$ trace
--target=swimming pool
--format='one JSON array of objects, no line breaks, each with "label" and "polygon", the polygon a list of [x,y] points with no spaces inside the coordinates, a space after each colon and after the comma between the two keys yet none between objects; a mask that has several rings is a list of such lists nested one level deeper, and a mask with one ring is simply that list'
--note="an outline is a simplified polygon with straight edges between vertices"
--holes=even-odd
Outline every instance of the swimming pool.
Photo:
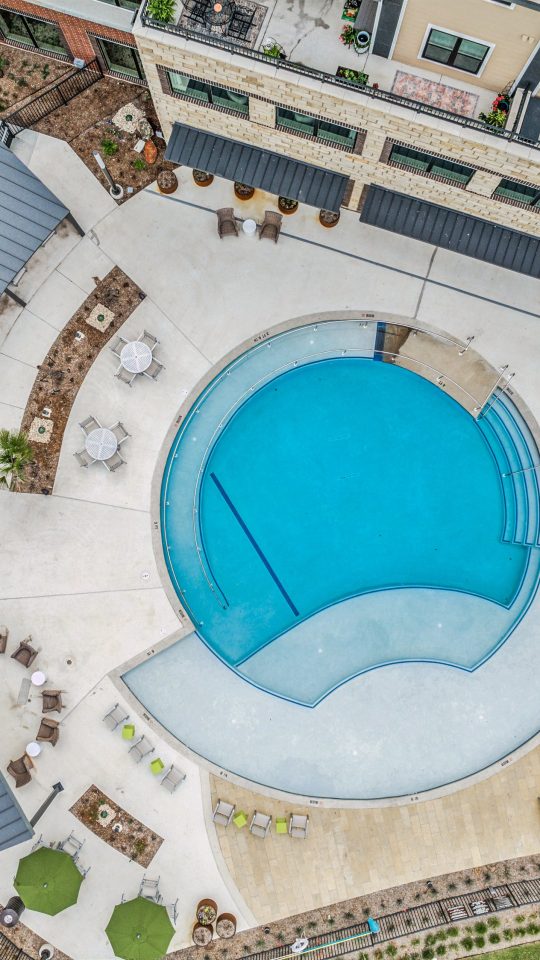
[{"label": "swimming pool", "polygon": [[203,643],[240,677],[275,695],[311,708],[349,679],[376,668],[404,662],[433,662],[473,672],[507,639],[527,609],[539,581],[539,512],[535,471],[523,470],[534,458],[534,442],[522,417],[504,396],[477,420],[435,385],[409,370],[379,360],[376,325],[338,321],[303,327],[264,341],[235,361],[208,386],[185,419],[171,447],[162,484],[161,525],[165,557],[172,582]]}]

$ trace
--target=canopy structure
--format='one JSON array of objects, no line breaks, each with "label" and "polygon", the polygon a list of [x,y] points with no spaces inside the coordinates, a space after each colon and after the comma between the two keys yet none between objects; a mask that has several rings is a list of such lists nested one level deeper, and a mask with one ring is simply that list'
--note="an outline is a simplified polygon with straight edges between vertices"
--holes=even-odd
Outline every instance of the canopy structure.
[{"label": "canopy structure", "polygon": [[116,906],[106,929],[106,933],[116,956],[125,960],[160,960],[166,953],[175,931],[165,907],[142,897],[139,897]]},{"label": "canopy structure", "polygon": [[70,212],[54,195],[22,162],[10,149],[0,143],[0,295],[4,292],[30,258]]},{"label": "canopy structure", "polygon": [[20,861],[14,885],[25,906],[29,909],[51,915],[55,915],[77,902],[79,891],[83,878],[71,856],[64,852],[46,847],[40,847]]},{"label": "canopy structure", "polygon": [[318,208],[338,212],[348,184],[347,176],[286,157],[267,150],[220,136],[183,124],[175,122],[165,155],[165,159],[177,164],[205,171],[232,181],[236,181]]}]

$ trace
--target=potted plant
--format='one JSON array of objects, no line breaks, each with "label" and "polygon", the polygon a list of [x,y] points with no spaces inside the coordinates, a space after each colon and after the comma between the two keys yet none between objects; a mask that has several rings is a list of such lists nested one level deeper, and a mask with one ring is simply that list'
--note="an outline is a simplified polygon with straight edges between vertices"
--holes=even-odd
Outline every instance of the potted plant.
[{"label": "potted plant", "polygon": [[274,40],[268,40],[264,45],[263,43],[262,52],[267,56],[275,59],[286,60],[286,55],[281,45]]},{"label": "potted plant", "polygon": [[26,433],[1,429],[0,434],[0,486],[5,486],[9,490],[14,490],[24,481],[27,466],[34,460],[34,451],[28,440]]},{"label": "potted plant", "polygon": [[233,914],[223,913],[217,918],[216,925],[216,935],[223,939],[227,939],[233,937],[236,932],[236,919]]},{"label": "potted plant", "polygon": [[369,47],[371,39],[371,34],[366,30],[357,30],[354,43],[355,50],[360,53],[361,52],[365,52]]},{"label": "potted plant", "polygon": [[240,200],[245,201],[251,199],[255,193],[255,189],[249,185],[238,182],[234,182],[234,188],[235,196]]},{"label": "potted plant", "polygon": [[159,191],[163,194],[171,194],[175,192],[178,187],[178,180],[175,173],[170,170],[161,170],[158,174],[156,180]]},{"label": "potted plant", "polygon": [[213,935],[213,928],[211,924],[196,923],[193,928],[192,935],[193,943],[198,946],[206,946],[212,941]]},{"label": "potted plant", "polygon": [[342,29],[340,36],[340,40],[346,47],[350,47],[354,46],[356,39],[356,31],[353,27],[349,25],[345,25]]},{"label": "potted plant", "polygon": [[335,226],[339,221],[340,217],[340,212],[329,211],[322,209],[319,212],[319,221],[321,225],[327,228],[331,228]]},{"label": "potted plant", "polygon": [[344,79],[351,83],[362,85],[366,85],[368,83],[369,77],[366,73],[341,66],[339,66],[336,72],[336,76]]},{"label": "potted plant", "polygon": [[196,911],[196,918],[198,923],[204,925],[210,925],[215,921],[217,914],[217,906],[216,902],[208,898],[206,898],[199,901]]},{"label": "potted plant", "polygon": [[345,0],[342,13],[342,20],[354,21],[356,19],[360,5],[360,0]]},{"label": "potted plant", "polygon": [[210,185],[214,180],[214,176],[208,172],[195,169],[193,169],[192,172],[193,179],[196,184],[201,187],[206,187]]},{"label": "potted plant", "polygon": [[157,161],[158,157],[158,149],[153,140],[149,139],[144,143],[143,153],[144,159],[148,165],[153,165]]},{"label": "potted plant", "polygon": [[493,109],[488,113],[480,112],[479,119],[491,126],[499,128],[504,128],[508,115],[505,110]]},{"label": "potted plant", "polygon": [[286,198],[280,196],[278,199],[278,205],[280,212],[286,215],[290,215],[296,212],[298,208],[299,204],[297,200]]},{"label": "potted plant", "polygon": [[176,0],[149,0],[147,8],[147,13],[150,18],[162,22],[167,23],[172,21],[175,12]]}]

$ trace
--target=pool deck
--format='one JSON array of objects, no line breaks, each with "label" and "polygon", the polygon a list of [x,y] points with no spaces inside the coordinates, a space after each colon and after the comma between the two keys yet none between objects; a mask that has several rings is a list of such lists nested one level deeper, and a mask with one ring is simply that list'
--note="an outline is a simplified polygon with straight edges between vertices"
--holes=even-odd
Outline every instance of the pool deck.
[{"label": "pool deck", "polygon": [[[77,797],[93,782],[166,839],[148,874],[160,877],[165,900],[179,899],[179,919],[173,948],[188,942],[194,906],[200,896],[210,896],[239,917],[240,926],[342,897],[344,889],[376,889],[402,877],[409,879],[511,855],[531,853],[538,849],[537,799],[540,753],[537,749],[499,775],[446,799],[373,810],[310,810],[315,839],[276,856],[274,838],[267,846],[250,837],[247,860],[219,843],[210,820],[209,774],[140,715],[134,716],[138,731],[147,732],[162,758],[187,770],[187,782],[170,798],[145,768],[132,763],[120,738],[106,730],[100,718],[119,696],[108,675],[133,657],[145,655],[175,632],[179,622],[162,584],[153,549],[151,523],[151,479],[164,440],[183,400],[213,365],[245,340],[291,318],[328,311],[383,311],[413,317],[421,325],[442,329],[462,340],[474,334],[476,348],[495,367],[508,363],[517,372],[513,383],[535,416],[540,420],[540,385],[537,374],[539,282],[359,224],[356,215],[344,211],[338,228],[324,232],[308,207],[287,221],[277,247],[247,237],[219,242],[213,210],[231,203],[232,185],[218,181],[206,192],[194,186],[189,171],[181,170],[178,196],[166,199],[147,189],[118,209],[64,142],[26,133],[15,148],[91,233],[79,240],[71,233],[44,250],[40,275],[28,273],[28,306],[23,310],[10,304],[0,314],[0,425],[17,427],[39,364],[57,333],[93,288],[92,276],[104,276],[115,262],[149,294],[120,332],[129,338],[147,328],[161,340],[157,354],[167,367],[156,382],[136,382],[131,390],[114,379],[115,360],[107,349],[93,365],[75,401],[66,432],[53,496],[1,494],[0,621],[11,628],[9,647],[31,632],[51,685],[63,689],[66,703],[58,746],[42,750],[32,784],[16,795],[28,815],[32,815],[58,779],[66,787],[41,820],[38,829],[47,841],[62,840],[72,829],[86,838],[84,866],[92,866],[79,903],[57,919],[27,912],[24,922],[77,960],[113,957],[103,930],[115,902],[136,894],[143,870],[93,837],[67,811]],[[96,468],[81,471],[72,455],[82,441],[77,422],[91,413],[106,422],[121,419],[132,435],[125,445],[126,466],[113,475]],[[7,657],[1,666],[7,680],[0,703],[4,734],[0,748],[2,770],[35,734],[40,700],[15,707],[23,669]],[[528,676],[537,675],[532,659],[521,665],[520,687],[501,690],[508,718],[527,696]],[[420,740],[432,724],[430,697],[422,690],[409,734]],[[523,623],[524,643],[537,646],[540,619],[536,605]],[[2,874],[9,879],[30,843],[1,854]],[[259,809],[276,801],[250,796]],[[480,714],[483,705],[478,691],[473,705]],[[403,718],[395,711],[396,730]]]}]

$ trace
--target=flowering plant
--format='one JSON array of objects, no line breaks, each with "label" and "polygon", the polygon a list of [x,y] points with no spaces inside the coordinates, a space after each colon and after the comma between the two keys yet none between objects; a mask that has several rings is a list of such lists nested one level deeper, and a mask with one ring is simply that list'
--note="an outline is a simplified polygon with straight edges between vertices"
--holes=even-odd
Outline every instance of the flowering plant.
[{"label": "flowering plant", "polygon": [[493,109],[488,114],[480,112],[479,119],[489,125],[501,128],[505,126],[508,116],[506,111],[499,109]]},{"label": "flowering plant", "polygon": [[509,109],[510,104],[508,98],[505,94],[499,93],[495,99],[492,104],[492,112],[502,111],[507,113]]},{"label": "flowering plant", "polygon": [[345,25],[343,28],[339,38],[342,43],[346,46],[351,46],[355,43],[356,37],[356,31],[353,27],[349,25]]}]

